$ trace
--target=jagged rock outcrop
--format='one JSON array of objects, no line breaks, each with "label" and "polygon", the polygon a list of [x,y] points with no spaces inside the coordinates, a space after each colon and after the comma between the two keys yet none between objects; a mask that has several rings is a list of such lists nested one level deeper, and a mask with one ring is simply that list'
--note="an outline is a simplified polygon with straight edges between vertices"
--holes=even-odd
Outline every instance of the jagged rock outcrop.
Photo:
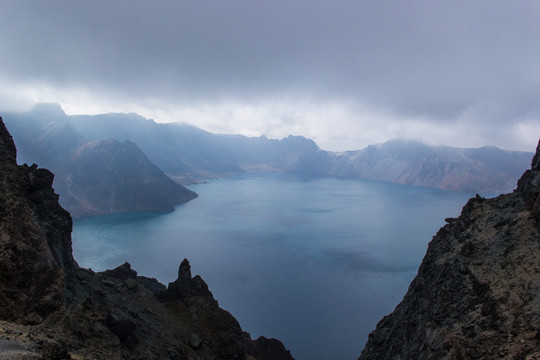
[{"label": "jagged rock outcrop", "polygon": [[[113,270],[97,273],[81,268],[68,281],[68,292],[70,307],[69,315],[65,319],[72,335],[70,340],[77,351],[71,351],[84,356],[93,356],[94,346],[88,347],[89,342],[112,354],[128,353],[131,358],[170,358],[187,359],[200,357],[207,359],[245,359],[246,355],[242,341],[242,331],[238,323],[231,314],[221,309],[202,279],[197,276],[192,279],[190,271],[182,271],[190,264],[185,260],[181,264],[179,278],[166,288],[156,280],[138,276],[136,272],[126,263]],[[97,317],[99,327],[85,326],[94,322]],[[174,285],[181,283],[180,287]]]},{"label": "jagged rock outcrop", "polygon": [[0,117],[0,358],[23,359],[212,359],[247,359],[264,360],[268,358],[250,355],[241,327],[232,315],[219,307],[204,281],[198,276],[192,277],[190,264],[186,259],[181,263],[178,278],[167,287],[156,280],[140,276],[126,263],[114,269],[98,273],[79,267],[72,255],[70,234],[72,227],[71,215],[58,204],[58,197],[52,189],[53,175],[48,170],[16,164],[16,150],[12,139]]},{"label": "jagged rock outcrop", "polygon": [[540,143],[530,169],[523,174],[514,192],[491,199],[477,197],[469,200],[458,218],[447,219],[448,224],[441,228],[429,245],[426,255],[402,302],[397,306],[393,313],[383,318],[371,335],[359,359],[446,359],[540,359],[540,151]]},{"label": "jagged rock outcrop", "polygon": [[13,141],[4,124],[0,120],[0,303],[0,318],[23,323],[38,323],[49,313],[61,308],[65,278],[65,273],[77,266],[71,254],[71,235],[72,226],[71,217],[58,203],[58,198],[51,186],[54,177],[48,170],[39,169],[35,166],[16,166],[16,151]]},{"label": "jagged rock outcrop", "polygon": [[245,333],[245,341],[246,351],[253,357],[263,360],[295,360],[290,353],[279,340],[273,338],[269,339],[262,336],[253,341],[249,333]]}]

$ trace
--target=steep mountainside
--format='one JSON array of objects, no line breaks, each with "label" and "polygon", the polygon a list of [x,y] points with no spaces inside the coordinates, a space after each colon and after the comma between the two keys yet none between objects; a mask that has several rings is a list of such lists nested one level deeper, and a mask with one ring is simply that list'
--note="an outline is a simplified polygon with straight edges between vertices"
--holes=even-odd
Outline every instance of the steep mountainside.
[{"label": "steep mountainside", "polygon": [[36,162],[51,169],[56,175],[54,187],[60,195],[60,203],[75,217],[92,216],[110,213],[142,211],[172,211],[175,205],[186,202],[196,197],[195,193],[173,181],[148,159],[144,153],[133,143],[128,141],[122,142],[110,139],[90,142],[76,132],[67,121],[67,117],[58,107],[42,105],[40,109],[41,116],[37,117],[11,114],[9,123],[14,135],[15,141],[22,150],[19,160],[30,163]]},{"label": "steep mountainside", "polygon": [[72,224],[70,216],[58,203],[58,198],[52,190],[53,174],[44,169],[39,169],[35,166],[17,166],[15,161],[16,151],[12,140],[3,123],[0,121],[0,274],[0,317],[4,319],[29,323],[40,321],[48,314],[61,308],[64,285],[65,271],[75,268],[76,264],[71,255],[71,240],[70,235]]},{"label": "steep mountainside", "polygon": [[134,143],[127,141],[121,143],[115,140],[106,140],[87,143],[77,149],[66,163],[59,170],[60,181],[55,182],[55,190],[62,194],[61,203],[76,217],[124,212],[143,211],[173,210],[175,205],[189,201],[196,197],[195,193],[176,183],[164,174],[160,169],[147,159],[144,154]]},{"label": "steep mountainside", "polygon": [[300,136],[290,136],[281,140],[269,139],[265,137],[250,138],[240,135],[220,135],[210,133],[190,125],[177,123],[159,124],[135,114],[106,114],[93,116],[69,116],[70,122],[76,131],[90,139],[101,140],[109,138],[134,141],[154,163],[174,178],[187,183],[246,171],[279,171],[294,172],[310,175],[327,175],[327,170],[332,159],[331,154],[318,148],[313,141]]},{"label": "steep mountainside", "polygon": [[322,150],[311,140],[298,136],[290,136],[281,140],[269,139],[265,137],[251,138],[238,135],[222,135],[212,134],[185,124],[159,124],[135,114],[105,114],[93,116],[69,116],[69,122],[77,132],[91,140],[102,140],[113,138],[121,141],[128,140],[135,142],[150,159],[167,174],[186,183],[242,171],[279,171],[296,173],[304,175],[347,177],[393,182],[410,185],[434,187],[443,189],[483,193],[499,193],[511,191],[518,178],[527,167],[532,153],[502,150],[494,147],[485,147],[477,149],[464,149],[440,146],[434,147],[411,141],[390,141],[384,144],[370,146],[362,150],[337,153]]},{"label": "steep mountainside", "polygon": [[347,152],[343,156],[350,160],[352,175],[366,179],[381,180],[409,185],[434,187],[451,190],[486,193],[497,193],[511,191],[519,177],[526,168],[532,154],[524,152],[505,151],[494,147],[489,147],[462,149],[443,146],[435,147],[412,141],[394,140],[383,144],[370,146],[360,151]]},{"label": "steep mountainside", "polygon": [[291,356],[281,343],[263,338],[250,340],[233,316],[219,307],[204,281],[198,276],[192,276],[189,262],[185,258],[180,265],[177,279],[167,287],[156,280],[140,276],[126,263],[113,270],[98,273],[79,267],[73,258],[71,248],[72,221],[69,213],[59,206],[58,199],[52,188],[53,173],[35,166],[17,165],[15,144],[0,118],[0,358],[21,359],[228,359],[291,360]]},{"label": "steep mountainside", "polygon": [[402,302],[397,306],[393,313],[383,318],[370,336],[360,359],[534,359],[540,359],[540,143],[530,169],[523,174],[514,192],[491,199],[485,199],[478,196],[470,200],[463,209],[459,218],[447,219],[448,224],[440,229],[429,245],[426,255]]}]

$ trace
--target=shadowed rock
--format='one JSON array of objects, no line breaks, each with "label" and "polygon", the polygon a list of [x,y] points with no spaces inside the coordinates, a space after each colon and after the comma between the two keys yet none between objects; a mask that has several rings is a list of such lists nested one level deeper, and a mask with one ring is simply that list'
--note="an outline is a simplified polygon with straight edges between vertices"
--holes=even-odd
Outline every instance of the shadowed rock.
[{"label": "shadowed rock", "polygon": [[51,188],[53,176],[48,170],[16,164],[16,149],[11,137],[0,117],[0,318],[25,323],[39,323],[52,312],[63,307],[64,280],[66,275],[78,267],[72,256],[70,235],[72,227],[71,217],[58,203],[58,197]]},{"label": "shadowed rock", "polygon": [[265,337],[261,336],[255,340],[251,340],[249,333],[244,333],[246,341],[245,343],[246,349],[247,354],[255,358],[262,360],[294,360],[290,353],[279,340],[273,339],[274,338],[269,339]]}]

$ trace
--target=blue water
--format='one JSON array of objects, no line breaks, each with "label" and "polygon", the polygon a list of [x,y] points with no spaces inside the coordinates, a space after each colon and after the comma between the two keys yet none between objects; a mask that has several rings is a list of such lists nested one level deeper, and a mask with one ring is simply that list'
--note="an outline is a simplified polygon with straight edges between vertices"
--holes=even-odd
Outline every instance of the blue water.
[{"label": "blue water", "polygon": [[75,221],[73,236],[74,255],[80,265],[99,271],[115,267],[127,261],[142,275],[155,277],[165,284],[176,279],[178,267],[184,257],[190,260],[193,273],[202,275],[221,307],[231,312],[253,339],[261,335],[281,339],[297,360],[340,359],[357,359],[369,335],[382,316],[391,312],[403,296],[420,263],[431,238],[444,223],[444,217],[457,217],[470,194],[376,182],[330,178],[306,178],[277,174],[251,174],[190,186],[200,195],[197,199],[180,206],[173,213],[140,213],[103,216]]}]

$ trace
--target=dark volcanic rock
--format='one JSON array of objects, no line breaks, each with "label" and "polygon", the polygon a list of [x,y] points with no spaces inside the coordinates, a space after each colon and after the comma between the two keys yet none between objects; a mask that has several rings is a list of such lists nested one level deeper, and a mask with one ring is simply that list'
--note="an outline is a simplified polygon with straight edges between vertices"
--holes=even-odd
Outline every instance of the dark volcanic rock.
[{"label": "dark volcanic rock", "polygon": [[114,269],[98,273],[78,267],[72,256],[70,235],[72,226],[71,216],[58,204],[58,197],[52,189],[53,175],[47,170],[16,164],[16,150],[11,138],[0,118],[0,355],[23,359],[219,359],[246,359],[245,341],[241,327],[231,314],[220,308],[203,280],[198,276],[192,277],[189,262],[185,259],[180,266],[178,279],[167,288],[156,280],[140,276],[126,263]]},{"label": "dark volcanic rock", "polygon": [[531,168],[519,179],[517,191],[491,199],[473,198],[463,208],[461,216],[440,229],[429,245],[426,255],[405,297],[392,313],[381,320],[367,342],[359,359],[540,359],[540,237],[538,223],[538,195],[540,191],[540,148],[538,148]]},{"label": "dark volcanic rock", "polygon": [[192,277],[191,272],[191,267],[188,260],[184,259],[179,267],[178,276],[177,280],[169,284],[169,288],[158,296],[163,300],[180,299],[191,299],[194,297],[204,298],[211,302],[214,302],[217,307],[217,304],[203,279],[199,276]]},{"label": "dark volcanic rock", "polygon": [[269,339],[265,337],[261,336],[255,340],[251,340],[250,334],[245,333],[245,342],[246,352],[248,355],[260,360],[294,360],[290,353],[279,340],[273,339],[274,338]]},{"label": "dark volcanic rock", "polygon": [[[212,295],[203,279],[199,276],[192,277],[190,264],[185,258],[180,265],[177,280],[169,284],[168,289],[157,296],[171,312],[185,313],[184,306],[191,312],[184,316],[184,320],[189,322],[193,330],[188,342],[191,347],[198,350],[207,347],[218,350],[222,354],[226,354],[223,359],[241,359],[245,358],[243,339],[243,333],[240,326],[231,314],[219,307],[217,302]],[[228,329],[227,333],[220,332],[219,329]]]},{"label": "dark volcanic rock", "polygon": [[17,166],[16,161],[16,150],[10,135],[0,118],[0,302],[0,318],[25,323],[39,323],[53,311],[63,307],[64,276],[77,267],[72,255],[70,237],[72,226],[71,216],[58,203],[58,197],[51,188],[53,176],[49,171],[32,166]]},{"label": "dark volcanic rock", "polygon": [[540,222],[540,142],[539,144],[536,153],[532,161],[531,168],[525,172],[518,182],[517,192],[521,194],[524,201],[525,201],[527,209],[531,211],[537,221]]}]

